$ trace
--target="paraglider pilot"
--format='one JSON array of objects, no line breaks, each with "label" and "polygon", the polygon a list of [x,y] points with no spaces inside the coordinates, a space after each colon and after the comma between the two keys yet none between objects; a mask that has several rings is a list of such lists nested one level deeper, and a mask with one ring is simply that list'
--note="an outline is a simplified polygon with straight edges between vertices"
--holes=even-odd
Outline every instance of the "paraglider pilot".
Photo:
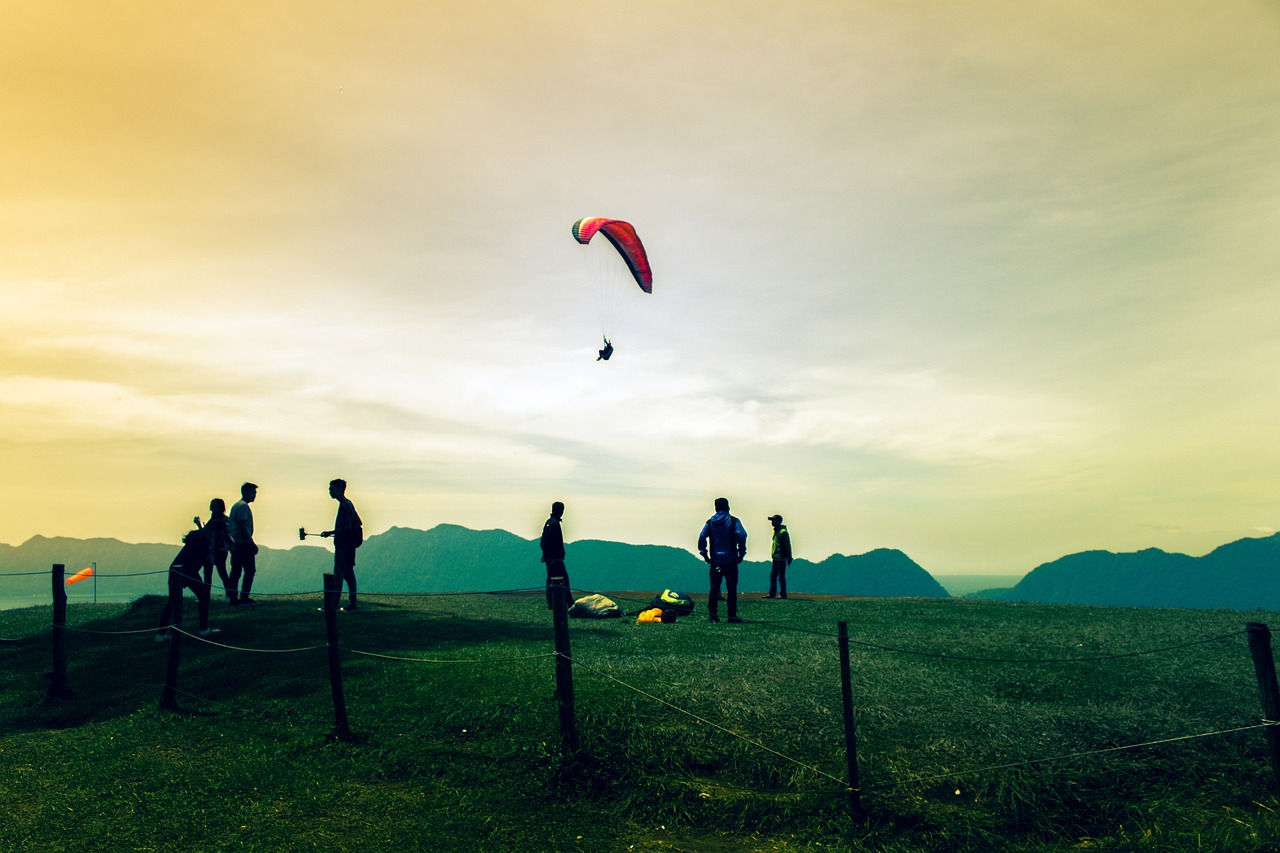
[{"label": "paraglider pilot", "polygon": [[609,359],[613,353],[613,346],[606,336],[604,339],[605,346],[599,351],[597,360],[609,360]]}]

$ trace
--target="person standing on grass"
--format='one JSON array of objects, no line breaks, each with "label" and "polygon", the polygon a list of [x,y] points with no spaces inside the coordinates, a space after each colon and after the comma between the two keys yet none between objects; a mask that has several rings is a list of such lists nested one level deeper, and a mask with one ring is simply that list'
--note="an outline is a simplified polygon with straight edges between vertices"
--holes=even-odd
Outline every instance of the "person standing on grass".
[{"label": "person standing on grass", "polygon": [[737,592],[740,564],[745,559],[747,534],[739,519],[731,515],[728,498],[720,497],[714,500],[715,513],[704,525],[698,538],[698,549],[701,556],[709,565],[710,590],[708,602],[709,622],[720,622],[717,611],[722,580],[726,588],[728,619],[730,623],[741,622],[737,615]]},{"label": "person standing on grass", "polygon": [[[231,568],[228,587],[229,604],[247,605],[257,603],[249,596],[256,572],[256,558],[258,548],[253,539],[254,529],[253,513],[249,505],[255,500],[258,488],[256,484],[245,482],[241,488],[241,499],[234,504],[230,512],[228,528],[231,540]],[[239,586],[243,575],[243,587]]]},{"label": "person standing on grass", "polygon": [[225,503],[221,498],[213,498],[210,503],[210,516],[203,528],[209,540],[210,551],[209,559],[204,568],[204,578],[206,585],[211,587],[213,570],[216,568],[227,602],[232,603],[232,589],[227,570],[227,562],[231,546]]},{"label": "person standing on grass", "polygon": [[772,564],[767,598],[787,599],[786,576],[786,570],[792,561],[792,554],[790,537],[781,515],[773,515],[768,518],[773,527],[773,536],[771,550]]},{"label": "person standing on grass", "polygon": [[548,610],[554,608],[553,585],[553,578],[560,578],[564,587],[569,589],[569,580],[565,563],[566,554],[561,524],[565,507],[562,502],[556,501],[552,503],[550,515],[544,525],[540,540],[542,560],[546,567],[547,584],[546,589],[546,598]]},{"label": "person standing on grass", "polygon": [[[202,577],[202,571],[208,565],[210,542],[204,530],[198,528],[191,531],[183,537],[183,546],[169,567],[169,587],[176,583],[193,591],[198,600],[199,636],[205,637],[218,633],[218,629],[211,629],[208,624],[210,604],[210,586]],[[170,639],[169,630],[171,624],[181,624],[181,618],[174,622],[173,603],[172,595],[167,595],[156,638],[157,643]]]},{"label": "person standing on grass", "polygon": [[338,593],[340,597],[342,582],[346,581],[349,597],[348,607],[340,608],[345,611],[357,611],[357,585],[355,571],[356,550],[363,542],[362,522],[351,500],[345,496],[347,485],[344,479],[335,479],[329,482],[329,495],[339,502],[333,529],[320,533],[323,538],[333,537],[335,549],[334,573],[338,580]]}]

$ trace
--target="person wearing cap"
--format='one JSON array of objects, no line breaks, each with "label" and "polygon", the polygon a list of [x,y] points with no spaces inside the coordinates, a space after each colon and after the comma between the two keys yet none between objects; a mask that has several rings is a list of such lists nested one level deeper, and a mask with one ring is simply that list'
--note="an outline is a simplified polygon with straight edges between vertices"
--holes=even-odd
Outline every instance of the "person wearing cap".
[{"label": "person wearing cap", "polygon": [[787,599],[786,578],[786,570],[792,561],[791,543],[789,533],[783,522],[783,516],[774,514],[768,518],[773,527],[773,534],[771,551],[772,565],[767,598]]},{"label": "person wearing cap", "polygon": [[[254,527],[253,514],[249,504],[255,500],[258,488],[256,484],[245,482],[241,488],[241,499],[234,504],[229,514],[228,531],[231,538],[231,567],[228,588],[229,604],[249,605],[255,603],[250,594],[256,571],[256,556],[258,548],[253,539]],[[243,587],[239,586],[243,575]]]},{"label": "person wearing cap", "polygon": [[741,621],[737,615],[737,590],[739,575],[739,566],[745,557],[747,534],[739,519],[731,515],[728,498],[720,497],[715,499],[714,505],[716,512],[704,525],[698,539],[699,554],[709,565],[710,590],[708,602],[708,617],[710,622],[720,622],[717,611],[722,580],[725,585],[727,601],[728,621],[733,624]]},{"label": "person wearing cap", "polygon": [[569,581],[565,561],[566,554],[561,523],[565,508],[562,501],[554,501],[551,507],[550,515],[545,523],[540,539],[542,560],[546,568],[546,598],[548,610],[554,608],[553,582],[569,589]]}]

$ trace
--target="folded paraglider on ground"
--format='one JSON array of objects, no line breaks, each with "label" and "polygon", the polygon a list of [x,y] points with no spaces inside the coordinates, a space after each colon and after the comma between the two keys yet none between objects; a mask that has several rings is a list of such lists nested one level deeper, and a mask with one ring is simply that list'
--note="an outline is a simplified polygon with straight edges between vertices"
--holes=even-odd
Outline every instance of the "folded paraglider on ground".
[{"label": "folded paraglider on ground", "polygon": [[620,607],[613,601],[605,596],[598,594],[593,594],[578,599],[574,602],[569,611],[569,616],[577,618],[615,618],[623,616]]}]

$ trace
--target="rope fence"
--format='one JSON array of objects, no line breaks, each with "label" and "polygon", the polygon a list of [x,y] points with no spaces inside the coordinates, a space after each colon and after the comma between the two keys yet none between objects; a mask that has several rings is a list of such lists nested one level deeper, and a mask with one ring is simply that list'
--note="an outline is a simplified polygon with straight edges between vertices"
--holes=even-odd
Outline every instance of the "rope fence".
[{"label": "rope fence", "polygon": [[785,754],[763,743],[736,732],[620,679],[604,671],[576,662],[576,666],[615,683],[642,696],[680,713],[703,725],[716,730],[758,749],[767,752],[792,764],[829,780],[841,786],[847,791],[849,787],[848,781],[837,777]]},{"label": "rope fence", "polygon": [[[1090,657],[1032,658],[995,658],[913,650],[894,647],[864,641],[850,640],[851,644],[864,648],[902,655],[953,661],[984,663],[1035,664],[1092,663],[1156,654],[1233,639],[1248,634],[1246,629],[1212,637],[1148,649]],[[838,634],[830,632],[762,620],[741,619],[743,623],[755,624],[777,629],[803,633],[835,639]]]},{"label": "rope fence", "polygon": [[1140,743],[1082,751],[1031,760],[994,765],[990,765],[923,777],[911,777],[890,785],[880,786],[884,789],[908,785],[927,784],[956,778],[1050,763],[1059,763],[1094,756],[1233,734],[1263,729],[1277,724],[1267,721],[1263,721],[1257,724],[1248,725],[1217,731],[1172,737]]},{"label": "rope fence", "polygon": [[[748,735],[573,657],[569,649],[566,615],[571,591],[566,585],[552,585],[559,602],[552,610],[556,631],[555,651],[494,657],[439,658],[394,654],[339,644],[335,614],[341,587],[332,575],[325,575],[325,590],[268,595],[298,599],[323,594],[328,642],[288,648],[253,648],[219,641],[181,626],[183,589],[179,572],[163,571],[111,576],[170,575],[171,622],[160,630],[169,631],[170,655],[161,706],[175,710],[178,695],[211,705],[217,703],[177,688],[181,641],[195,641],[224,652],[277,655],[302,654],[327,650],[334,697],[336,732],[343,739],[354,737],[347,722],[340,661],[341,654],[386,662],[440,665],[496,666],[555,659],[557,671],[556,695],[565,753],[578,752],[571,671],[576,669],[609,682],[648,701],[690,719],[700,727],[725,735],[755,750],[766,753],[835,786],[835,790],[797,791],[815,795],[849,795],[855,812],[861,812],[859,794],[871,791],[886,791],[1047,764],[1075,761],[1104,755],[1263,730],[1266,734],[1275,780],[1280,783],[1280,699],[1267,626],[1251,622],[1242,630],[1139,650],[1080,657],[1006,658],[920,650],[849,639],[843,622],[839,633],[763,620],[742,620],[768,630],[792,631],[841,642],[848,707],[848,644],[872,652],[963,663],[1039,665],[1097,663],[1171,653],[1248,636],[1265,712],[1260,722],[1189,734],[1181,734],[1122,745],[1080,750],[1018,761],[987,764],[939,773],[886,780],[863,786],[858,777],[852,708],[845,707],[850,770],[845,778],[765,743],[768,738]],[[66,625],[66,596],[62,584],[63,566],[53,567],[54,604],[52,698],[67,697],[65,651],[61,646],[65,632],[100,637],[129,637],[156,632],[157,628],[110,630]],[[518,595],[544,591],[541,586],[505,590],[425,593],[364,593],[364,598],[431,598]],[[36,632],[20,638],[0,638],[3,643],[25,642],[48,633]],[[0,573],[0,580],[46,573]]]}]

